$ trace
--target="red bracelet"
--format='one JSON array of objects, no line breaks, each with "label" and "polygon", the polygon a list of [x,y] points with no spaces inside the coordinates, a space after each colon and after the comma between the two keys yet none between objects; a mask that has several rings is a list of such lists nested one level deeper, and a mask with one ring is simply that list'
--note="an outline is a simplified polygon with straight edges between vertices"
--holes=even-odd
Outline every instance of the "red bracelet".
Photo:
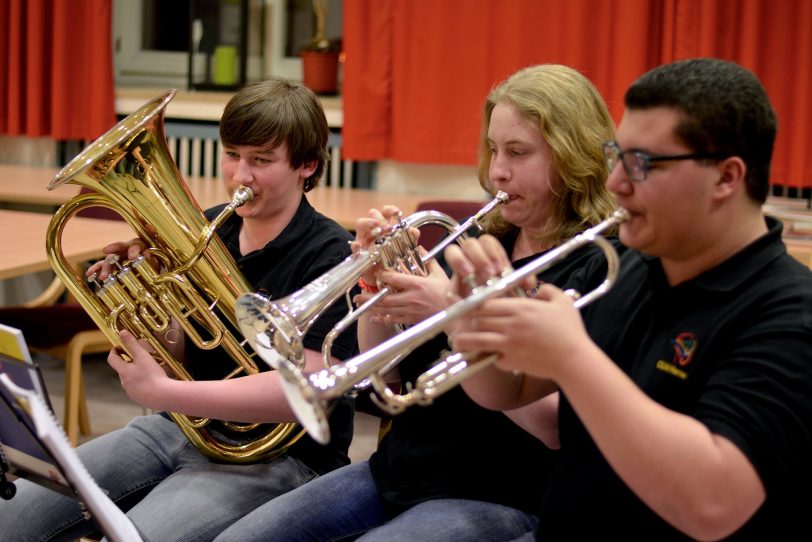
[{"label": "red bracelet", "polygon": [[375,293],[379,292],[379,288],[366,282],[362,277],[357,283],[360,289],[364,292],[371,293]]}]

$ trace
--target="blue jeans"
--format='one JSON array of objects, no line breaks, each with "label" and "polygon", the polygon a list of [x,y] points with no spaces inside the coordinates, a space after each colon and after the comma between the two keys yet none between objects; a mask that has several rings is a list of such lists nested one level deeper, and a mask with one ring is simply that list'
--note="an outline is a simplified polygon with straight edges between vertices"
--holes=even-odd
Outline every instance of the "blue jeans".
[{"label": "blue jeans", "polygon": [[[124,428],[97,438],[77,448],[78,455],[98,485],[125,510],[145,539],[152,542],[209,541],[238,519],[258,506],[314,478],[315,474],[297,459],[284,455],[267,463],[244,465],[213,463],[199,453],[175,424],[159,415],[137,417]],[[95,524],[83,519],[80,507],[76,500],[24,480],[16,480],[17,495],[9,501],[0,501],[0,535],[5,542],[68,541],[96,531]]]},{"label": "blue jeans", "polygon": [[457,542],[508,541],[533,532],[538,523],[536,517],[513,508],[486,502],[458,499],[435,499],[418,504],[400,513],[394,514],[379,497],[367,461],[340,468],[263,505],[229,527],[216,538],[216,542],[297,541],[334,541],[357,540],[362,541],[383,540],[389,542],[451,540]]}]

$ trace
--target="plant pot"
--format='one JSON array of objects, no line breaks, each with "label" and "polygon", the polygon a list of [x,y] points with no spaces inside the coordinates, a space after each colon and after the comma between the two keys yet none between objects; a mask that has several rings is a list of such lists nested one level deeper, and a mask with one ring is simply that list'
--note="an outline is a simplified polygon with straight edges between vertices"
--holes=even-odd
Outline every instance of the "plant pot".
[{"label": "plant pot", "polygon": [[338,83],[338,66],[339,52],[311,51],[301,51],[300,56],[302,61],[303,71],[303,83],[314,92],[318,94],[336,94]]}]

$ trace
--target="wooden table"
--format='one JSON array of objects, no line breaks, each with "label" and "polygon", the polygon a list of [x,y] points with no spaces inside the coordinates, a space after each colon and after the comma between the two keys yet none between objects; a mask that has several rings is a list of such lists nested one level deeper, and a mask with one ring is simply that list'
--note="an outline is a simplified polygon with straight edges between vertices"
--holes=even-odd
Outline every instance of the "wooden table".
[{"label": "wooden table", "polygon": [[429,198],[422,196],[381,192],[370,190],[319,187],[306,194],[306,196],[315,209],[334,220],[348,230],[354,230],[357,218],[367,216],[369,209],[374,208],[379,209],[385,205],[390,204],[398,206],[405,216],[413,213],[420,202]]},{"label": "wooden table", "polygon": [[[415,211],[419,203],[427,198],[423,196],[405,194],[381,192],[372,190],[337,188],[320,186],[305,194],[312,206],[321,213],[331,218],[348,230],[354,230],[357,218],[367,215],[369,208],[379,208],[388,204],[395,204],[407,215]],[[192,177],[186,180],[190,190],[202,209],[206,209],[215,205],[228,201],[228,197],[223,182],[217,179],[198,177]]]},{"label": "wooden table", "polygon": [[794,257],[812,269],[812,240],[804,240],[785,238],[784,240],[787,247],[787,252]]},{"label": "wooden table", "polygon": [[0,164],[0,202],[4,202],[57,207],[78,193],[81,188],[77,185],[70,185],[55,191],[48,191],[47,186],[51,179],[60,171],[56,168],[50,168]]},{"label": "wooden table", "polygon": [[[0,210],[0,279],[5,279],[50,269],[47,257],[45,238],[51,215],[31,212]],[[77,262],[98,258],[102,255],[102,248],[112,242],[133,237],[132,228],[124,222],[85,218],[73,218],[68,222],[62,237],[63,253],[70,262]]]},{"label": "wooden table", "polygon": [[785,207],[766,204],[762,208],[765,214],[773,216],[782,221],[784,225],[784,234],[787,238],[812,240],[812,211],[801,207]]},{"label": "wooden table", "polygon": [[[0,280],[49,269],[45,246],[46,231],[51,218],[48,213],[0,210]],[[387,204],[397,204],[406,215],[412,213],[423,198],[415,195],[391,194],[368,190],[319,187],[307,194],[308,199],[316,209],[348,229],[353,229],[358,218],[366,215],[370,208],[379,208]],[[80,186],[72,184],[64,185],[53,191],[47,191],[47,184],[59,170],[48,168],[35,168],[0,164],[0,201],[57,207],[79,193]],[[68,221],[63,237],[63,252],[70,262],[78,262],[100,257],[102,248],[111,242],[133,238],[133,231],[127,223],[74,217]],[[189,178],[187,184],[201,207],[206,208],[227,201],[225,188],[221,180],[208,178]]]},{"label": "wooden table", "polygon": [[[49,269],[45,243],[47,229],[51,218],[50,214],[22,211],[0,210],[0,280]],[[76,262],[98,258],[102,255],[101,249],[111,242],[129,239],[134,235],[131,227],[125,222],[73,217],[67,222],[62,238],[63,252],[69,261]],[[391,202],[399,203],[404,212],[412,212],[420,198],[415,196],[388,198],[386,194],[371,191],[335,189],[317,189],[307,196],[316,209],[326,211],[347,229],[353,228],[357,217],[366,215],[367,209]],[[202,191],[203,197],[208,198],[207,203],[220,202],[226,198],[216,198],[217,190],[210,187]]]},{"label": "wooden table", "polygon": [[[379,208],[387,204],[397,205],[407,215],[414,212],[419,202],[427,198],[422,196],[394,193],[388,193],[371,190],[337,188],[321,186],[307,193],[307,198],[318,211],[335,220],[347,229],[354,229],[357,218],[365,216],[370,208]],[[0,164],[0,202],[57,207],[61,205],[79,193],[80,187],[75,184],[65,184],[52,191],[47,190],[48,183],[60,170],[53,168],[41,168]],[[186,180],[190,190],[201,207],[205,209],[228,200],[223,181],[215,178],[193,177]]]}]

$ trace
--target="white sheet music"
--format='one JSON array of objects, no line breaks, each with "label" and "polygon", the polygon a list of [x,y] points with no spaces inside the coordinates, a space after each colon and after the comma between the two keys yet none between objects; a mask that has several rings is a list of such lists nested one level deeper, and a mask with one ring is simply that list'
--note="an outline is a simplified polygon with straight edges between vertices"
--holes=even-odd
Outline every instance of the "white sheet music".
[{"label": "white sheet music", "polygon": [[17,400],[32,419],[37,430],[37,435],[62,468],[66,477],[77,493],[108,539],[114,542],[142,542],[141,538],[131,521],[107,496],[95,482],[79,459],[60,425],[46,405],[42,397],[35,392],[17,386],[4,372],[0,377],[0,382]]}]

